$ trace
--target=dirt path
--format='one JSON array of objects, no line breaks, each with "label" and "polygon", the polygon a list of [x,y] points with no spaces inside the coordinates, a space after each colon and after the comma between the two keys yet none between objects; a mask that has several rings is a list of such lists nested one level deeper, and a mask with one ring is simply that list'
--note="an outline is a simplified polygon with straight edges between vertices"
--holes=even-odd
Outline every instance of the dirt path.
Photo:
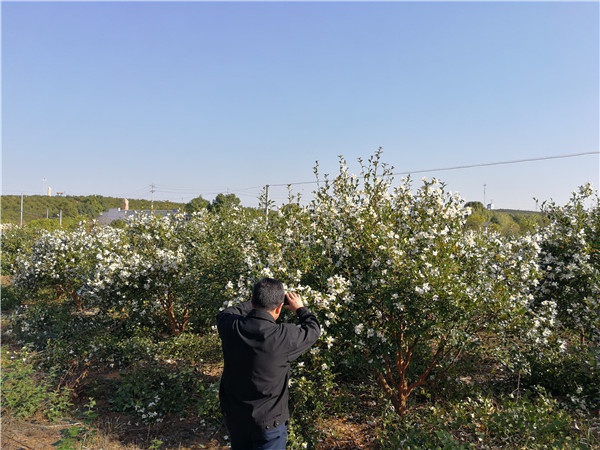
[{"label": "dirt path", "polygon": [[[3,450],[56,450],[58,444],[63,438],[61,431],[82,425],[77,423],[39,423],[7,420],[3,419],[2,424],[0,446]],[[84,441],[80,443],[84,449],[100,450],[135,450],[149,448],[150,445],[141,445],[126,442],[143,442],[145,437],[143,431],[133,429],[129,434],[127,429],[121,429],[118,435],[107,434],[101,430],[94,430],[94,433],[87,436]],[[180,428],[173,431],[164,437],[165,445],[159,445],[161,450],[175,449],[180,450],[195,450],[199,449],[224,450],[229,448],[221,443],[215,438],[209,434],[203,435],[196,434],[194,430],[184,431]],[[170,446],[166,441],[175,443]]]},{"label": "dirt path", "polygon": [[1,448],[4,450],[27,450],[32,449],[36,450],[49,449],[56,449],[53,445],[61,439],[61,435],[60,431],[69,427],[69,424],[48,424],[50,425],[21,422],[17,423],[10,421],[7,424],[3,419],[1,434]]}]

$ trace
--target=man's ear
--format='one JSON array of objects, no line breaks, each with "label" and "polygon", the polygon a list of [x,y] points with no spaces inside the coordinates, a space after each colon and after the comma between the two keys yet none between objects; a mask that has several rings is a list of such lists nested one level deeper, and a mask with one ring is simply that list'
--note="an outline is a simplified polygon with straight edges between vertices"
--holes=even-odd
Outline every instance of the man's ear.
[{"label": "man's ear", "polygon": [[279,304],[275,310],[275,313],[279,316],[281,313],[282,308],[283,308],[284,303],[280,303],[282,304]]}]

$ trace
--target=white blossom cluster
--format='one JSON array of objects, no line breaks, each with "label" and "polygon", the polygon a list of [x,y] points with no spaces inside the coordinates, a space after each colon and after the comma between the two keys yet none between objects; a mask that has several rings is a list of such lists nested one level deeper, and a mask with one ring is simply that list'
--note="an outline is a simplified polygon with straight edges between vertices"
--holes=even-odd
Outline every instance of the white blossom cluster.
[{"label": "white blossom cluster", "polygon": [[598,229],[600,222],[600,200],[589,184],[579,188],[572,196],[569,202],[562,207],[552,203],[543,205],[543,210],[551,219],[550,225],[543,230],[543,241],[540,261],[542,279],[535,295],[544,309],[551,304],[555,319],[562,326],[576,331],[599,344],[600,338],[600,233]]}]

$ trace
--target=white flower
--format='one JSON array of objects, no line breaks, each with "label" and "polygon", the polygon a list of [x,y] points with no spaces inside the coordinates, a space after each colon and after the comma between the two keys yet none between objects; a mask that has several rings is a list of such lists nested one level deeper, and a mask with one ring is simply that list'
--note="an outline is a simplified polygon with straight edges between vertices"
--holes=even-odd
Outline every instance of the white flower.
[{"label": "white flower", "polygon": [[326,342],[328,349],[330,349],[335,341],[335,340],[332,336],[328,336],[326,340]]},{"label": "white flower", "polygon": [[429,283],[425,283],[421,286],[419,286],[415,287],[415,292],[419,293],[417,294],[422,294],[429,291],[430,289]]}]

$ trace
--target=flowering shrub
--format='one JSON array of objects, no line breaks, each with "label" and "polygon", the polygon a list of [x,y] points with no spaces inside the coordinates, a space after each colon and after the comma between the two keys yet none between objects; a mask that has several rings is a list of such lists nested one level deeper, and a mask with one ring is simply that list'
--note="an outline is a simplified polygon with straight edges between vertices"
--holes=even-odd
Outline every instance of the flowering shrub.
[{"label": "flowering shrub", "polygon": [[[550,224],[544,231],[544,239],[542,247],[541,264],[543,277],[536,294],[539,303],[550,302],[556,305],[557,319],[562,327],[574,331],[583,339],[600,344],[600,259],[600,200],[589,184],[578,189],[565,206],[557,206],[554,202],[542,204],[542,210],[550,218]],[[590,202],[592,206],[586,209],[586,202]]]},{"label": "flowering shrub", "polygon": [[399,413],[406,413],[408,396],[426,381],[432,373],[442,371],[456,361],[462,353],[479,345],[481,340],[492,335],[497,339],[510,338],[511,332],[527,327],[527,313],[532,297],[530,291],[536,276],[537,241],[532,236],[507,242],[497,234],[465,232],[465,220],[469,211],[462,207],[463,201],[435,180],[425,180],[414,195],[408,178],[392,190],[391,169],[380,162],[379,152],[363,168],[360,178],[349,174],[345,162],[341,161],[340,175],[320,189],[309,209],[312,229],[308,240],[315,256],[310,278],[324,291],[324,282],[338,295],[327,307],[331,324],[331,339],[344,344],[344,350],[335,349],[337,357],[358,357],[367,363]]},{"label": "flowering shrub", "polygon": [[163,327],[172,334],[177,335],[187,330],[190,323],[198,331],[204,331],[210,326],[224,298],[223,289],[228,280],[237,278],[243,259],[244,228],[239,209],[229,210],[226,219],[204,211],[189,216],[179,215],[161,217],[141,215],[134,218],[127,223],[120,236],[120,245],[116,248],[103,248],[99,254],[94,274],[87,284],[86,295],[107,308],[125,313],[128,318],[155,328]]},{"label": "flowering shrub", "polygon": [[9,276],[13,274],[16,268],[17,257],[30,254],[33,243],[41,233],[41,230],[33,229],[29,227],[22,227],[12,226],[4,224],[4,228],[0,234],[0,244],[2,251],[2,257],[0,263],[1,275],[5,276]]},{"label": "flowering shrub", "polygon": [[146,366],[137,366],[131,371],[122,375],[122,380],[118,387],[114,397],[113,410],[127,412],[143,423],[161,422],[169,415],[180,413],[193,402],[194,398],[202,391],[202,385],[197,381],[198,376],[193,369],[187,366],[175,367],[150,365]]},{"label": "flowering shrub", "polygon": [[529,357],[532,367],[530,382],[542,385],[556,394],[569,400],[570,405],[578,409],[595,410],[600,402],[599,364],[600,352],[600,200],[589,184],[579,188],[565,206],[557,206],[554,202],[542,204],[542,209],[551,222],[543,231],[540,257],[541,281],[535,290],[536,310],[549,310],[545,340],[533,349]]},{"label": "flowering shrub", "polygon": [[[83,224],[73,231],[59,230],[52,232],[43,232],[39,238],[35,241],[29,253],[18,256],[16,263],[16,275],[14,281],[15,286],[35,292],[45,287],[53,288],[59,297],[68,297],[79,311],[83,309],[83,302],[79,291],[87,282],[94,266],[94,257],[98,242],[95,234],[89,233]],[[100,229],[100,234],[104,234],[113,229]]]},{"label": "flowering shrub", "polygon": [[179,333],[185,330],[189,317],[189,310],[177,300],[182,274],[186,274],[185,256],[176,231],[178,220],[170,218],[140,215],[134,218],[124,230],[119,230],[118,245],[114,248],[104,246],[99,249],[94,273],[86,287],[85,295],[105,310],[119,312],[131,320],[153,327],[161,327],[161,318],[171,332]]},{"label": "flowering shrub", "polygon": [[2,414],[18,418],[31,418],[37,414],[42,415],[52,420],[57,420],[65,416],[70,407],[69,396],[69,388],[63,387],[53,388],[53,380],[56,374],[46,374],[45,378],[36,372],[36,356],[25,347],[19,351],[11,351],[3,347],[0,354],[2,365]]},{"label": "flowering shrub", "polygon": [[[361,364],[373,373],[399,413],[406,413],[408,396],[435,372],[441,372],[456,362],[462,353],[478,348],[483,340],[492,337],[497,340],[495,347],[509,350],[497,356],[508,360],[511,340],[526,329],[534,340],[543,329],[531,329],[530,318],[545,324],[544,311],[531,312],[532,288],[536,282],[537,270],[538,238],[530,236],[509,240],[496,234],[465,231],[467,213],[459,196],[449,193],[437,180],[425,181],[414,195],[408,178],[392,190],[391,169],[381,163],[379,152],[364,165],[360,177],[349,174],[345,161],[341,160],[340,174],[332,181],[328,181],[316,192],[315,199],[306,207],[291,203],[282,208],[278,218],[271,218],[269,232],[257,237],[256,244],[247,255],[248,270],[236,283],[228,285],[234,302],[247,300],[253,283],[264,275],[284,279],[290,289],[296,290],[321,319],[323,336],[308,358],[318,358],[302,363],[324,380],[338,364]],[[299,374],[300,382],[309,379]]]},{"label": "flowering shrub", "polygon": [[393,415],[380,432],[380,442],[387,448],[419,449],[426,448],[444,448],[451,449],[484,448],[544,449],[551,448],[593,448],[597,440],[591,434],[586,437],[585,432],[573,427],[573,419],[561,408],[557,401],[541,389],[541,392],[529,393],[519,399],[511,395],[501,399],[496,399],[481,395],[469,397],[453,405],[443,404],[432,405],[425,409],[411,413],[400,422]]}]

